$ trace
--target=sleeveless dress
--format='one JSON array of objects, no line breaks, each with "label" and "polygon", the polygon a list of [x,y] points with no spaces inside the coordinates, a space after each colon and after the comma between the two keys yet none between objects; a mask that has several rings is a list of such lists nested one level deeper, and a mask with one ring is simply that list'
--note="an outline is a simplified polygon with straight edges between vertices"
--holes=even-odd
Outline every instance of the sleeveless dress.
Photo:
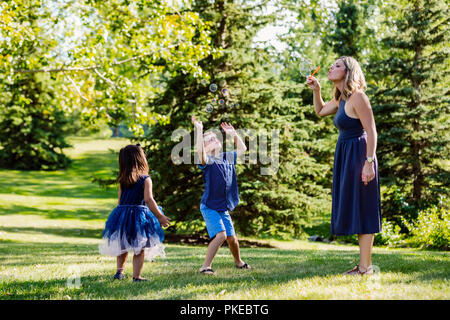
[{"label": "sleeveless dress", "polygon": [[339,134],[334,155],[332,195],[331,233],[335,235],[370,234],[381,232],[381,204],[380,189],[378,171],[378,162],[375,154],[374,159],[374,164],[375,178],[365,185],[362,179],[362,170],[366,159],[367,135],[359,119],[352,118],[347,115],[345,111],[345,100],[341,100],[336,114],[333,121],[334,125],[339,129]]},{"label": "sleeveless dress", "polygon": [[[132,251],[137,255],[144,249],[146,261],[158,256],[165,257],[164,247],[162,243],[164,239],[164,232],[157,218],[145,204],[144,199],[144,180],[150,176],[145,175],[140,177],[138,181],[129,188],[124,188],[121,194],[120,203],[110,214],[105,224],[105,228],[102,235],[103,241],[99,245],[99,250],[100,254],[112,256],[118,256],[126,252]],[[159,210],[164,214],[161,207],[158,206]]]}]

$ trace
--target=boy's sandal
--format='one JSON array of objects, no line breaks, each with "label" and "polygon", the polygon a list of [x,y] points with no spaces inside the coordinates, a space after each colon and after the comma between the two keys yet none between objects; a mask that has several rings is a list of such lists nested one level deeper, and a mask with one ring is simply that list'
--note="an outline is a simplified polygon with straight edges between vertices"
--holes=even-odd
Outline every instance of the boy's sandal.
[{"label": "boy's sandal", "polygon": [[249,263],[243,262],[245,263],[241,266],[237,266],[236,264],[236,268],[241,269],[251,269],[250,265],[247,264]]},{"label": "boy's sandal", "polygon": [[118,272],[114,275],[114,279],[123,280],[125,276],[124,275],[123,273]]},{"label": "boy's sandal", "polygon": [[207,268],[202,270],[201,269],[200,273],[205,274],[214,274],[212,275],[216,274],[214,270],[210,268]]}]

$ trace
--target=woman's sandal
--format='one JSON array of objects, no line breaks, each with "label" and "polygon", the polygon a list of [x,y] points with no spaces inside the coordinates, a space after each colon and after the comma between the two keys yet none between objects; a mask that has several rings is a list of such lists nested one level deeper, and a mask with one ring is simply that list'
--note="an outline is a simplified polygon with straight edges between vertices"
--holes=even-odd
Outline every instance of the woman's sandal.
[{"label": "woman's sandal", "polygon": [[241,269],[251,269],[250,265],[248,265],[245,261],[244,264],[241,266],[237,266],[236,264],[236,268]]},{"label": "woman's sandal", "polygon": [[143,282],[148,281],[148,279],[142,278],[137,278],[133,277],[133,282]]},{"label": "woman's sandal", "polygon": [[373,268],[372,266],[369,266],[365,272],[364,270],[364,272],[360,270],[359,265],[357,265],[352,269],[342,274],[345,275],[362,275],[360,276],[367,275],[371,275],[374,273]]},{"label": "woman's sandal", "polygon": [[205,268],[207,269],[200,270],[200,273],[205,274],[209,274],[214,275],[216,274],[214,270],[210,268]]}]

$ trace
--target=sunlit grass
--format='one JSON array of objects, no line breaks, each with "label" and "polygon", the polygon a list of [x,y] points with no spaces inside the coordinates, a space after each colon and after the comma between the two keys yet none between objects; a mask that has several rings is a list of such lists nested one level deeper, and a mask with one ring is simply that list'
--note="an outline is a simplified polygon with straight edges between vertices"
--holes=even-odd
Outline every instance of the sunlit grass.
[{"label": "sunlit grass", "polygon": [[339,274],[357,265],[359,252],[358,247],[350,245],[319,243],[300,240],[292,241],[262,240],[271,244],[274,248],[241,248],[243,259],[253,266],[253,270],[235,269],[231,255],[226,247],[221,248],[213,264],[217,276],[207,276],[199,274],[198,270],[203,261],[206,250],[206,246],[189,246],[166,244],[167,258],[145,263],[143,274],[151,282],[135,284],[131,280],[132,269],[131,258],[126,267],[127,279],[121,282],[111,280],[115,270],[115,258],[98,255],[98,245],[106,218],[117,202],[117,189],[104,190],[91,182],[93,176],[110,174],[117,166],[117,156],[107,150],[117,150],[129,142],[124,139],[71,138],[75,148],[66,151],[75,162],[70,168],[53,172],[39,171],[28,172],[22,171],[0,170],[0,289],[0,299],[449,299],[449,252],[374,248],[373,262],[380,271],[373,277],[344,277]]}]

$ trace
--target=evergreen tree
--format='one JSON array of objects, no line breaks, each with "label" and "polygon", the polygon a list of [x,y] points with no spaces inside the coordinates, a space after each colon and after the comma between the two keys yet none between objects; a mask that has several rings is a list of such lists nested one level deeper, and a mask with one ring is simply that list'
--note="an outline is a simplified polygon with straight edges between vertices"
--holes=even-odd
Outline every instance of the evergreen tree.
[{"label": "evergreen tree", "polygon": [[330,28],[330,33],[325,39],[329,45],[338,56],[351,56],[358,60],[362,49],[359,44],[360,39],[363,33],[363,20],[361,7],[353,0],[344,0],[339,2],[337,11],[333,13],[334,19],[333,27]]},{"label": "evergreen tree", "polygon": [[[274,169],[275,174],[261,174],[270,164],[264,163],[259,156],[257,163],[249,163],[249,158],[254,159],[254,154],[249,153],[244,164],[236,166],[241,203],[232,213],[236,229],[245,234],[258,234],[298,236],[302,231],[302,227],[310,221],[311,216],[324,212],[329,196],[323,186],[328,167],[318,163],[310,154],[318,150],[320,145],[313,136],[322,128],[310,119],[311,110],[306,110],[302,105],[298,86],[280,78],[282,67],[278,65],[266,50],[252,46],[252,39],[263,26],[276,19],[276,15],[263,15],[260,11],[266,4],[253,5],[240,1],[194,1],[191,9],[199,13],[202,19],[216,26],[211,35],[211,42],[220,55],[212,54],[201,62],[202,69],[211,76],[206,84],[189,74],[168,79],[163,94],[149,104],[155,111],[169,116],[171,122],[166,126],[157,125],[151,128],[145,142],[154,181],[156,198],[162,202],[168,214],[177,218],[179,230],[184,226],[195,229],[201,220],[199,205],[203,187],[200,169],[196,165],[172,164],[171,150],[179,141],[172,141],[171,136],[178,127],[192,131],[191,114],[203,121],[205,130],[216,127],[224,120],[232,123],[236,129],[247,129],[256,134],[245,137],[248,149],[253,150],[251,146],[267,133],[269,143],[268,152],[275,156],[272,132],[279,132],[279,164]],[[208,87],[212,83],[218,85],[218,92],[225,88],[230,94],[224,108],[217,104],[211,113],[205,112],[205,107],[217,94],[212,94]],[[185,138],[193,140],[193,131]]]},{"label": "evergreen tree", "polygon": [[392,34],[383,39],[384,47],[389,48],[390,56],[382,61],[373,61],[371,66],[377,85],[371,87],[376,96],[372,104],[376,120],[379,140],[377,154],[380,164],[380,177],[390,188],[382,201],[384,216],[396,220],[400,214],[414,219],[418,209],[440,202],[442,196],[448,196],[449,171],[443,159],[447,159],[449,154],[449,123],[448,119],[449,109],[449,31],[448,22],[450,18],[449,8],[445,1],[435,0],[408,1],[403,5],[395,5],[394,10],[396,17]]}]

